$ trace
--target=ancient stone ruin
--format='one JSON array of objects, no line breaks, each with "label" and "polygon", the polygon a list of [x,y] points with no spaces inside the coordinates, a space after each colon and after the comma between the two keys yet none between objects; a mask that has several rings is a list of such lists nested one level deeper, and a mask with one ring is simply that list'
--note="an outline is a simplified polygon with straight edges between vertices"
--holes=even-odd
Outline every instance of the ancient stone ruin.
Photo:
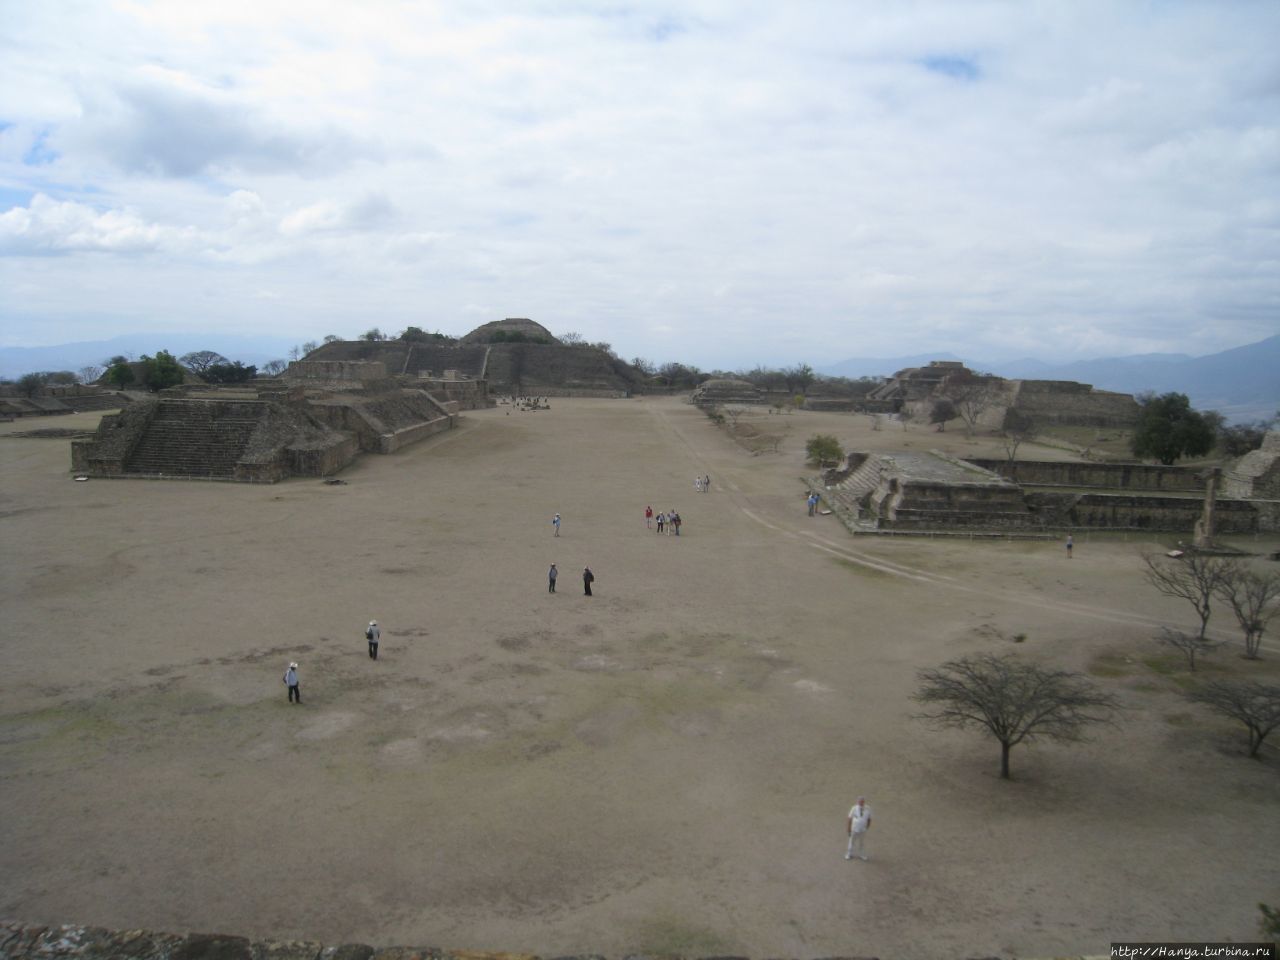
[{"label": "ancient stone ruin", "polygon": [[900,370],[868,395],[862,406],[866,412],[898,413],[910,419],[928,420],[935,404],[944,396],[954,400],[969,396],[977,414],[975,426],[998,430],[1006,428],[1011,413],[1015,411],[1039,426],[1057,425],[1120,428],[1130,427],[1137,422],[1138,406],[1132,395],[1096,390],[1090,385],[1070,381],[1014,380],[977,374],[957,361],[932,361],[928,366]]},{"label": "ancient stone ruin", "polygon": [[[891,454],[850,453],[843,468],[810,481],[838,517],[855,533],[981,531],[1030,534],[1087,529],[1192,532],[1203,515],[1208,471],[1194,468],[1124,464],[959,459],[936,451],[924,453],[905,451]],[[1223,535],[1280,532],[1280,499],[1217,496],[1213,503],[1214,531]]]},{"label": "ancient stone ruin", "polygon": [[767,403],[768,399],[764,390],[745,380],[722,378],[705,380],[691,393],[691,402],[698,405],[747,404],[757,405]]},{"label": "ancient stone ruin", "polygon": [[540,324],[520,317],[486,323],[454,342],[442,341],[337,341],[323,345],[306,357],[310,361],[374,361],[383,363],[390,375],[442,379],[446,370],[456,371],[459,380],[485,381],[488,394],[596,397],[626,397],[641,384],[637,370],[595,346],[563,344]]},{"label": "ancient stone ruin", "polygon": [[304,360],[293,363],[281,378],[222,388],[199,385],[183,386],[164,391],[155,398],[135,403],[118,414],[104,416],[93,438],[72,442],[72,470],[88,476],[211,479],[272,483],[289,476],[328,476],[348,465],[360,452],[389,453],[454,425],[459,406],[456,401],[442,400],[420,386],[409,387],[389,376],[382,362]]}]

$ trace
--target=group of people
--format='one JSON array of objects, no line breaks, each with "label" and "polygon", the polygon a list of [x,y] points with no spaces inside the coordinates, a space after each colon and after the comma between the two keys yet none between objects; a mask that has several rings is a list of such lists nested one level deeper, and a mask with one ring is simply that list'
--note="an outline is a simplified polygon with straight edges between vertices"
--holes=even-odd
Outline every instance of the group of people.
[{"label": "group of people", "polygon": [[679,536],[683,519],[674,509],[666,513],[660,512],[655,515],[651,506],[646,506],[645,511],[646,527],[652,529],[656,519],[656,530],[658,534],[663,534]]},{"label": "group of people", "polygon": [[[290,661],[283,677],[283,681],[287,688],[288,703],[301,704],[299,672],[299,663]],[[381,633],[381,629],[376,620],[370,620],[365,630],[365,638],[367,643],[368,655],[372,660],[377,660]]]},{"label": "group of people", "polygon": [[[595,576],[589,567],[584,567],[582,577],[585,596],[592,596],[592,584],[595,580]],[[548,572],[548,593],[555,593],[559,574],[556,562],[552,562]]]},{"label": "group of people", "polygon": [[694,486],[695,492],[709,492],[711,480],[708,474],[701,476],[695,476],[694,481]]}]

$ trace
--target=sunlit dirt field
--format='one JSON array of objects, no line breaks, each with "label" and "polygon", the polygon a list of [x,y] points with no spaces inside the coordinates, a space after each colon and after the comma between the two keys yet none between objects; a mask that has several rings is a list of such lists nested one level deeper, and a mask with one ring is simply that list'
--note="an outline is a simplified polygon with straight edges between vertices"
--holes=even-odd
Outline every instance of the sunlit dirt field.
[{"label": "sunlit dirt field", "polygon": [[[805,516],[803,440],[830,431],[849,447],[999,454],[997,440],[894,425],[875,431],[865,416],[797,413],[765,424],[786,433],[779,454],[750,455],[679,399],[553,401],[549,412],[470,411],[457,429],[388,457],[368,456],[341,475],[345,485],[70,480],[67,440],[7,438],[16,430],[93,424],[90,415],[0,425],[0,525],[4,629],[0,668],[0,915],[31,921],[543,953],[938,957],[1104,953],[1112,940],[1256,940],[1257,901],[1280,902],[1280,753],[1269,743],[1260,762],[1243,757],[1244,733],[1181,699],[1186,671],[1151,639],[1159,625],[1191,626],[1192,611],[1145,585],[1137,555],[1167,541],[1079,534],[1071,561],[1060,542],[850,537],[833,517]],[[999,745],[977,734],[935,730],[912,718],[918,669],[987,650],[1087,672],[1128,709],[1086,745],[1022,745],[1013,752],[1013,783],[998,779]],[[1236,625],[1222,608],[1211,626],[1231,643],[1205,669],[1277,679],[1280,647],[1269,637],[1261,664],[1241,661]],[[860,793],[874,808],[868,862],[843,860],[845,812]],[[644,506],[683,515],[679,539],[645,529]],[[300,663],[302,706],[287,705],[281,676],[290,659]],[[367,658],[363,626],[375,617],[384,629],[380,660]],[[581,595],[584,564],[596,573],[593,598]],[[562,571],[557,594],[546,591],[550,562]],[[695,494],[692,478],[710,473],[711,492]],[[1021,457],[1065,456],[1025,445]]]}]

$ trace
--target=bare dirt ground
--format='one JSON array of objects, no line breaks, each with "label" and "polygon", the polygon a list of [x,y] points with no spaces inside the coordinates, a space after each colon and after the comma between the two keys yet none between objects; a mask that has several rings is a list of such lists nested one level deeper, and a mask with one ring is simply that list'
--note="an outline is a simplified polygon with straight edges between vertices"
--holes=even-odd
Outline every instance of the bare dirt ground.
[{"label": "bare dirt ground", "polygon": [[[1189,627],[1193,613],[1144,584],[1136,554],[1164,543],[1119,536],[1079,536],[1070,562],[1060,543],[850,537],[833,517],[805,517],[802,456],[807,435],[832,431],[849,446],[997,453],[996,441],[921,428],[872,431],[867,417],[799,413],[771,424],[788,432],[780,454],[751,457],[692,408],[672,399],[553,401],[550,412],[469,412],[460,428],[388,457],[364,457],[336,487],[305,479],[274,486],[69,479],[66,440],[3,437],[32,423],[0,425],[0,518],[4,634],[0,649],[0,914],[25,920],[559,954],[588,952],[913,957],[1103,953],[1111,940],[1256,939],[1257,901],[1280,902],[1280,756],[1270,743],[1260,763],[1243,757],[1244,733],[1180,699],[1183,671],[1150,640],[1158,623]],[[1088,745],[1015,748],[1012,783],[998,779],[998,745],[976,734],[935,731],[910,718],[917,670],[966,653],[1012,650],[1027,658],[1090,672],[1130,709]],[[874,807],[869,862],[843,860],[845,812],[859,793]],[[1269,639],[1263,663],[1245,664],[1225,609],[1213,626],[1234,643],[1209,668],[1276,679],[1280,649]],[[659,538],[643,524],[645,504],[683,514],[683,536]],[[288,706],[281,676],[289,659],[299,661],[304,705]],[[362,629],[374,617],[384,626],[381,660],[368,660]],[[553,560],[563,571],[558,594],[548,595],[544,573]],[[580,570],[588,563],[597,575],[594,598],[582,596]],[[711,493],[694,494],[692,477],[711,474]]]}]

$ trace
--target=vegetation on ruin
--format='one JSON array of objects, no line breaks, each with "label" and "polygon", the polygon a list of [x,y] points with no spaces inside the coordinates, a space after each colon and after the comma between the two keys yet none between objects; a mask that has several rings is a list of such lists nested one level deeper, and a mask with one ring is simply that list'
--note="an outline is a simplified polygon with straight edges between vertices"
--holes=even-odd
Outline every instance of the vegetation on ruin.
[{"label": "vegetation on ruin", "polygon": [[202,375],[207,382],[219,384],[242,383],[253,379],[257,374],[257,368],[253,365],[246,366],[241,361],[216,363],[206,368]]},{"label": "vegetation on ruin", "polygon": [[1148,393],[1137,397],[1140,407],[1139,416],[1132,440],[1132,451],[1135,456],[1156,459],[1167,467],[1183,457],[1198,457],[1207,454],[1213,447],[1215,439],[1213,424],[1205,415],[1192,409],[1186,394],[1171,392],[1158,396]]},{"label": "vegetation on ruin", "polygon": [[843,461],[845,453],[837,438],[828,434],[818,434],[810,437],[806,443],[806,457],[809,462],[821,467],[835,466]]},{"label": "vegetation on ruin", "polygon": [[1010,655],[981,654],[950,661],[937,668],[919,671],[920,687],[912,698],[929,709],[915,717],[941,727],[986,729],[1001,745],[1001,778],[1011,780],[1009,758],[1012,747],[1039,739],[1069,742],[1085,740],[1085,730],[1091,725],[1110,722],[1120,707],[1115,697],[1101,691],[1082,675],[1021,662]]}]

